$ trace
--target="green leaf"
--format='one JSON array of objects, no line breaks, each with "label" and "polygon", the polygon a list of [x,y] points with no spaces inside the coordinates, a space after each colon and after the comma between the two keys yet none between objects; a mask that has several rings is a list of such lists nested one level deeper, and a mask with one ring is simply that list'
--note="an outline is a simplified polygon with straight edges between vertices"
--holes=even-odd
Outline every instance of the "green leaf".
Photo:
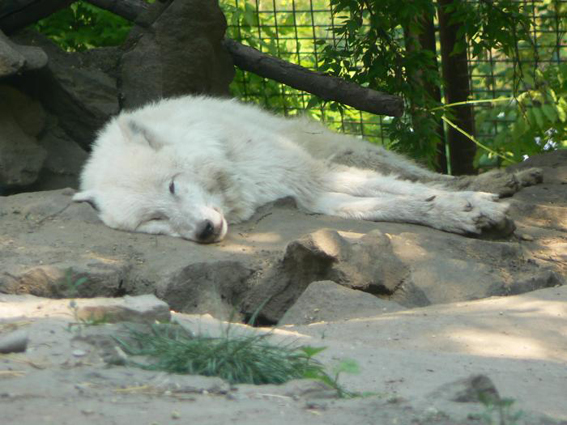
[{"label": "green leaf", "polygon": [[557,111],[559,118],[563,123],[567,122],[567,102],[564,98],[560,98],[557,107]]},{"label": "green leaf", "polygon": [[360,367],[357,361],[352,359],[344,359],[340,361],[340,362],[334,369],[335,374],[343,373],[356,374],[360,373]]},{"label": "green leaf", "polygon": [[555,106],[556,105],[545,104],[543,105],[542,105],[541,109],[543,113],[551,123],[553,123],[557,120],[558,116]]},{"label": "green leaf", "polygon": [[528,115],[533,123],[533,121],[535,121],[540,129],[544,130],[548,130],[545,127],[543,114],[540,108],[536,107],[532,108],[528,110]]},{"label": "green leaf", "polygon": [[322,352],[328,348],[326,347],[317,347],[307,346],[303,346],[299,348],[302,351],[309,357],[312,357]]},{"label": "green leaf", "polygon": [[512,129],[512,135],[513,139],[518,140],[520,139],[525,132],[528,127],[527,123],[523,116],[522,116],[513,124]]}]

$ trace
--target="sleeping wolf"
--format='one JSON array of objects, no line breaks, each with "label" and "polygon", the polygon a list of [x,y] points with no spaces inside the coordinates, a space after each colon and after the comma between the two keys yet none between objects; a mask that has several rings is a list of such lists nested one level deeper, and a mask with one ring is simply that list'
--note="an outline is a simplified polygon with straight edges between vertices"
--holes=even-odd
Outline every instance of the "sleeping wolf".
[{"label": "sleeping wolf", "polygon": [[[303,118],[282,118],[234,100],[187,96],[157,102],[116,116],[100,131],[81,177],[81,189],[73,199],[93,204],[104,224],[116,229],[174,236],[202,243],[218,242],[226,236],[229,223],[236,223],[249,219],[258,207],[283,197],[293,197],[300,208],[310,212],[356,219],[416,223],[459,234],[478,234],[486,228],[497,227],[508,221],[506,216],[507,204],[499,202],[496,194],[471,191],[453,191],[446,186],[453,178],[431,172],[398,155],[364,141],[331,132],[319,124]],[[369,153],[379,158],[387,170],[382,172],[338,164],[331,157],[339,151],[367,157]]]}]

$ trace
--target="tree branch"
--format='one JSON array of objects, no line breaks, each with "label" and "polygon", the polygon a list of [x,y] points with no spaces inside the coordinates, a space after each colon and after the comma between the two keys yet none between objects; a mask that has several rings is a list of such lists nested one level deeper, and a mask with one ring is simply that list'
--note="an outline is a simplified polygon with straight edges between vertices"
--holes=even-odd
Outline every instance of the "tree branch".
[{"label": "tree branch", "polygon": [[401,116],[403,112],[403,101],[400,97],[371,90],[335,77],[325,75],[265,54],[255,49],[230,39],[225,39],[223,43],[225,47],[232,55],[235,65],[242,69],[285,84],[294,88],[314,94],[325,100],[333,100],[353,107],[357,109],[381,115]]},{"label": "tree branch", "polygon": [[148,9],[149,4],[142,0],[86,0],[90,3],[96,6],[114,13],[132,22],[144,11]]}]

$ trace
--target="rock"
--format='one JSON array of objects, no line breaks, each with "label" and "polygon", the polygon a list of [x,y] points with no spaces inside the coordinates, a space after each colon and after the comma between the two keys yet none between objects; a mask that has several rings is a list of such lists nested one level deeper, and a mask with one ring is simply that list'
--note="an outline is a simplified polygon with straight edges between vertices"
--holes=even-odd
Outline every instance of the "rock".
[{"label": "rock", "polygon": [[0,31],[0,78],[30,70],[39,69],[43,67],[47,64],[47,55],[39,48],[19,45],[13,42]]},{"label": "rock", "polygon": [[[401,261],[412,267],[411,284],[416,286],[410,291],[411,297],[405,295],[403,286],[389,298],[406,307],[424,306],[423,301],[427,300],[429,304],[447,303],[456,300],[472,300],[484,298],[497,294],[505,294],[514,286],[514,282],[527,276],[537,276],[541,271],[540,266],[526,259],[522,246],[517,242],[489,241],[462,237],[441,233],[406,233],[402,235],[394,235],[391,240],[395,253]],[[421,294],[423,299],[415,298],[415,294]]]},{"label": "rock", "polygon": [[10,113],[23,132],[29,136],[34,137],[38,137],[45,127],[46,123],[46,115],[40,103],[36,100],[31,98],[20,91],[8,85],[0,85],[0,97],[10,109]]},{"label": "rock", "polygon": [[0,353],[5,354],[10,353],[25,352],[27,348],[28,341],[28,337],[27,332],[20,330],[9,333],[8,335],[0,335]]},{"label": "rock", "polygon": [[13,48],[13,44],[0,30],[0,77],[4,77],[12,75],[18,72],[23,68],[25,63],[25,59],[18,51]]},{"label": "rock", "polygon": [[[330,280],[344,286],[383,296],[390,296],[410,277],[409,269],[394,255],[389,239],[382,232],[375,230],[361,237],[327,229],[323,229],[291,242],[287,245],[283,259],[266,276],[261,284],[254,288],[247,302],[256,306],[266,303],[261,315],[270,321],[277,322],[313,281]],[[251,315],[254,311],[248,311]]]},{"label": "rock", "polygon": [[0,278],[0,291],[16,294],[29,294],[42,297],[57,298],[106,296],[113,297],[121,294],[120,285],[126,272],[124,264],[109,265],[101,261],[92,261],[74,261],[60,262],[56,265],[30,266],[7,264],[4,273]]},{"label": "rock", "polygon": [[[157,2],[151,6],[145,17],[139,17],[149,28],[136,27],[126,45],[130,45],[121,60],[121,91],[124,97],[124,106],[131,108],[139,106],[157,98],[191,94],[229,95],[228,86],[234,75],[234,70],[230,56],[221,45],[226,29],[226,20],[217,3],[203,0],[174,1],[165,5]],[[138,72],[143,63],[144,73]]]},{"label": "rock", "polygon": [[493,403],[500,400],[500,396],[496,387],[490,378],[485,375],[473,375],[467,378],[458,380],[444,385],[437,390],[432,394],[431,398],[435,399],[440,398],[456,402],[465,403],[476,403],[480,402],[487,403]]},{"label": "rock", "polygon": [[[564,206],[551,205],[528,203],[519,199],[511,202],[511,213],[522,217],[521,222],[533,226],[543,227],[553,229],[560,231],[567,231],[567,222],[566,207]],[[561,189],[556,191],[553,196],[560,196],[557,198],[561,199],[561,193],[567,193],[567,187]]]},{"label": "rock", "polygon": [[[59,124],[72,139],[85,149],[89,147],[94,138],[96,133],[112,115],[119,113],[118,91],[116,80],[86,59],[91,57],[86,55],[67,53],[63,51],[46,37],[31,31],[19,33],[16,40],[41,47],[47,54],[49,58],[48,66],[27,85],[41,101],[49,111],[57,116]],[[115,56],[115,49],[109,48],[108,53],[109,58]]]},{"label": "rock", "polygon": [[[246,320],[259,311],[258,324],[276,324],[313,282],[330,281],[347,289],[349,295],[342,296],[337,286],[326,295],[323,289],[320,297],[327,295],[337,302],[346,302],[342,311],[355,310],[359,314],[369,314],[361,307],[348,307],[356,294],[374,302],[391,301],[408,308],[514,294],[562,284],[567,273],[565,250],[567,240],[560,230],[567,210],[567,200],[561,197],[566,185],[551,182],[524,189],[512,198],[511,214],[518,225],[518,235],[503,241],[491,241],[460,236],[413,224],[359,221],[303,213],[287,200],[263,207],[249,222],[231,226],[227,238],[219,244],[199,245],[177,238],[117,231],[104,226],[90,205],[70,202],[74,190],[67,189],[48,192],[28,193],[0,198],[0,256],[3,268],[0,274],[0,292],[11,294],[33,294],[49,297],[86,297],[155,294],[177,311],[210,314],[223,319]],[[296,319],[319,307],[321,315],[332,301],[325,301],[316,306],[300,307]],[[553,210],[555,215],[547,217],[530,212],[539,208]],[[316,317],[309,313],[313,320],[331,320],[326,316]],[[531,206],[529,210],[516,208],[515,204]],[[555,170],[558,175],[563,167],[557,166]],[[348,289],[369,293],[352,292]]]},{"label": "rock", "polygon": [[548,269],[546,270],[541,270],[534,273],[528,273],[524,275],[518,274],[514,280],[507,285],[503,286],[497,285],[493,291],[489,291],[486,295],[491,296],[516,295],[534,291],[539,289],[553,287],[562,285],[565,283],[564,278],[553,270]]},{"label": "rock", "polygon": [[391,301],[383,300],[373,295],[357,290],[350,289],[330,281],[319,281],[311,283],[298,299],[279,321],[277,325],[300,325],[323,321],[330,322],[355,318],[371,317],[404,309],[401,305]]},{"label": "rock", "polygon": [[240,319],[238,305],[249,286],[247,282],[253,271],[243,263],[236,261],[216,261],[203,263],[193,263],[171,274],[157,286],[156,293],[159,297],[167,302],[174,311],[186,313],[208,313],[217,318],[236,321]]},{"label": "rock", "polygon": [[0,86],[0,190],[9,188],[29,186],[36,181],[46,156],[45,150],[38,145],[34,136],[43,128],[43,111],[38,104],[13,88],[5,86]]},{"label": "rock", "polygon": [[40,146],[46,150],[47,154],[37,182],[34,186],[34,190],[51,190],[69,187],[78,188],[80,173],[84,164],[88,157],[88,153],[69,137],[61,127],[57,123],[55,117],[50,117],[47,127],[39,141]]},{"label": "rock", "polygon": [[507,170],[515,172],[527,170],[534,167],[540,168],[543,172],[543,179],[545,183],[562,184],[567,183],[567,168],[564,166],[567,161],[567,150],[563,149],[561,149],[541,155],[535,155],[520,163],[507,167]]},{"label": "rock", "polygon": [[105,298],[79,299],[75,300],[76,304],[75,313],[77,319],[88,321],[102,321],[110,323],[123,322],[140,322],[144,323],[165,322],[170,320],[170,315],[169,306],[164,302],[158,299],[153,295],[147,295],[138,296],[127,296],[120,298]]},{"label": "rock", "polygon": [[[3,271],[0,275],[0,292],[15,294],[29,294],[51,298],[72,297],[116,296],[121,294],[121,285],[129,271],[130,266],[127,261],[108,257],[113,250],[112,246],[94,255],[90,250],[89,238],[79,234],[78,244],[70,251],[70,243],[73,239],[72,235],[75,230],[67,227],[74,217],[81,217],[79,221],[86,223],[89,219],[99,223],[97,216],[88,205],[81,206],[72,202],[73,190],[63,190],[56,192],[40,192],[36,194],[26,193],[9,197],[11,202],[0,202],[0,217],[22,217],[18,225],[13,225],[4,233],[5,238],[0,241],[0,250],[3,261]],[[42,234],[41,227],[52,224],[59,230],[50,236]],[[16,233],[28,241],[14,245],[13,237]]]},{"label": "rock", "polygon": [[330,399],[339,397],[337,390],[318,380],[310,380],[303,379],[299,380],[292,380],[287,382],[281,386],[281,391],[288,397],[295,399]]}]

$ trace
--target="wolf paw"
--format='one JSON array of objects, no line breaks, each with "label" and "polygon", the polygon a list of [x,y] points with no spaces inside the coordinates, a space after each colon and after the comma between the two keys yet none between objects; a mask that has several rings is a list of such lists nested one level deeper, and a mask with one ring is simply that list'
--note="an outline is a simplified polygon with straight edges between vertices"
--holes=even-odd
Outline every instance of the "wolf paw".
[{"label": "wolf paw", "polygon": [[513,195],[524,187],[535,185],[543,181],[543,171],[539,168],[530,168],[525,170],[515,172],[511,172],[498,170],[492,171],[476,176],[467,176],[459,177],[454,181],[449,183],[449,185],[461,190],[478,191],[488,192],[497,194],[501,197],[508,197]]},{"label": "wolf paw", "polygon": [[431,225],[436,228],[454,233],[479,235],[487,232],[501,237],[510,234],[514,229],[513,223],[506,215],[508,204],[496,202],[498,195],[480,192],[458,192],[439,195],[433,201],[434,207],[430,214]]},{"label": "wolf paw", "polygon": [[530,168],[525,170],[519,171],[514,174],[519,183],[522,187],[526,187],[535,185],[543,182],[543,170],[540,168]]}]

